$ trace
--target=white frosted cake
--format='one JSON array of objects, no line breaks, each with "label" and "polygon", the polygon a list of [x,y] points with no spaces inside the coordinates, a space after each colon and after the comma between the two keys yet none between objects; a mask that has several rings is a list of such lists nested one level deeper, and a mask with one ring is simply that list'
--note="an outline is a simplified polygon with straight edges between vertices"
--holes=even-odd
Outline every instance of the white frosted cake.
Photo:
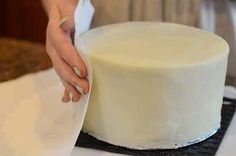
[{"label": "white frosted cake", "polygon": [[227,65],[227,60],[229,49],[228,44],[222,39],[215,35],[196,28],[180,25],[167,23],[145,22],[129,22],[101,27],[82,34],[83,41],[88,51],[89,58],[93,66],[94,78],[91,97],[83,128],[82,130],[99,139],[115,145],[138,149],[167,149],[176,148],[189,145],[203,140],[214,134],[220,127],[223,92]]}]

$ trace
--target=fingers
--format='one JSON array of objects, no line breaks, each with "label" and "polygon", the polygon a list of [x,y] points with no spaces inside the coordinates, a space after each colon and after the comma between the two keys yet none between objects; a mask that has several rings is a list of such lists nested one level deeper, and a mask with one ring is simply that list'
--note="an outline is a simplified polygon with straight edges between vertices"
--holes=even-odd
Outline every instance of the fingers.
[{"label": "fingers", "polygon": [[61,19],[64,19],[64,22],[60,25],[62,29],[66,31],[69,30],[74,29],[75,26],[74,21],[74,12],[76,8],[78,1],[79,0],[69,0],[65,1],[62,1],[62,2],[58,4],[58,7],[60,11]]},{"label": "fingers", "polygon": [[60,28],[65,31],[72,30],[73,30],[75,26],[74,21],[74,15],[69,15],[71,16],[62,16],[62,18],[59,25],[60,25]]},{"label": "fingers", "polygon": [[[80,100],[80,96],[81,96],[75,88],[67,82],[65,80],[61,79],[61,80],[63,84],[66,89],[66,91],[65,91],[64,96],[65,96],[69,95],[68,96],[70,101],[71,100],[74,102],[78,102]],[[67,95],[65,95],[65,92],[67,94]]]},{"label": "fingers", "polygon": [[[49,22],[47,31],[48,37],[52,42],[53,45],[60,56],[64,61],[72,67],[70,68],[76,68],[80,71],[80,75],[83,79],[84,76],[85,78],[87,74],[86,67],[83,61],[79,55],[77,51],[71,42],[69,37],[68,36],[60,27],[60,21],[61,16],[59,10],[55,8],[56,9],[52,10],[51,16],[56,16]],[[65,23],[64,22],[63,27],[69,27],[73,26],[73,15],[71,16],[69,16]]]},{"label": "fingers", "polygon": [[85,77],[87,73],[85,64],[84,64],[82,59],[80,57],[75,48],[70,41],[66,36],[67,35],[60,30],[56,29],[54,29],[51,33],[55,34],[54,35],[50,35],[50,39],[52,40],[53,45],[60,56],[68,64],[73,68],[75,67],[78,68],[79,71],[80,69],[81,77]]},{"label": "fingers", "polygon": [[71,98],[70,99],[69,91],[66,89],[65,88],[62,100],[62,102],[66,103],[70,102]]},{"label": "fingers", "polygon": [[[87,73],[85,64],[84,63],[77,52],[70,39],[70,32],[74,24],[73,15],[66,18],[62,23],[60,28],[61,14],[57,6],[51,9],[50,16],[50,20],[48,24],[47,31],[47,39],[46,46],[48,54],[52,61],[53,65],[63,84],[65,88],[64,94],[62,100],[64,102],[68,102],[72,99],[73,102],[78,102],[82,94],[87,94],[89,90],[89,84],[86,78]],[[70,98],[70,93],[72,95]]]},{"label": "fingers", "polygon": [[58,75],[77,89],[80,94],[87,94],[89,90],[89,85],[87,80],[82,78],[78,77],[74,71],[57,55],[57,53],[53,52],[55,53],[51,53],[51,57],[53,65]]},{"label": "fingers", "polygon": [[[57,73],[63,82],[64,85],[68,91],[72,91],[73,95],[75,90],[77,93],[76,95],[79,94],[87,94],[89,90],[89,84],[87,80],[79,77],[76,74],[64,61],[60,58],[55,49],[51,44],[50,40],[48,41],[47,39],[47,51],[51,51],[49,52],[48,52],[50,57],[52,61],[52,63]],[[77,96],[76,96],[74,100],[77,101],[76,99],[78,99]],[[73,87],[73,91],[72,89]]]}]

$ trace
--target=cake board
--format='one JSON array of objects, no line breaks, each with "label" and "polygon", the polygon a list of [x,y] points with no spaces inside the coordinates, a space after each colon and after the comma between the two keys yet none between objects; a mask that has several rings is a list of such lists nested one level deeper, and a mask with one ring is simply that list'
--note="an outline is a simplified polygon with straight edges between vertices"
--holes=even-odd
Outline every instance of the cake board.
[{"label": "cake board", "polygon": [[178,149],[158,150],[134,150],[123,147],[116,146],[99,140],[87,134],[88,133],[81,132],[77,141],[76,146],[95,149],[100,150],[116,153],[131,155],[136,156],[191,156],[214,156],[216,153],[230,123],[235,112],[236,108],[236,100],[228,98],[224,98],[224,102],[231,103],[226,105],[223,104],[221,114],[222,114],[221,127],[217,132],[216,134],[205,140],[196,144],[184,147]]}]

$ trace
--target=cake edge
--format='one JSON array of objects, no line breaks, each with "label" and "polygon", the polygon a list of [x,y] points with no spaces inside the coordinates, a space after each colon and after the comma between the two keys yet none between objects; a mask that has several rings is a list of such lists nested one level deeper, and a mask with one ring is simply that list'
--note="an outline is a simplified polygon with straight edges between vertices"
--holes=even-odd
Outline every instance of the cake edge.
[{"label": "cake edge", "polygon": [[191,140],[187,140],[183,142],[176,143],[166,144],[165,145],[162,143],[153,142],[147,145],[142,145],[136,146],[127,144],[119,145],[121,144],[111,142],[104,138],[93,133],[87,131],[83,129],[82,131],[87,134],[90,135],[98,140],[103,141],[110,144],[121,147],[127,148],[133,150],[159,150],[172,149],[176,149],[192,145],[198,143],[199,143],[209,138],[215,134],[221,128],[220,124],[216,124],[218,125],[208,131],[203,135]]}]

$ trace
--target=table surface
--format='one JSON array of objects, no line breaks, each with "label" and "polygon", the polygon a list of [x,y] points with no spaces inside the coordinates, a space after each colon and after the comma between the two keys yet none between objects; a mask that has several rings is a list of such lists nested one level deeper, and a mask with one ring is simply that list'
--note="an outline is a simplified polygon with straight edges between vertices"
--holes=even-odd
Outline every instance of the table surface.
[{"label": "table surface", "polygon": [[[0,37],[0,82],[9,80],[14,79],[28,73],[36,72],[41,70],[49,68],[52,66],[50,60],[45,51],[45,49],[42,45],[30,42],[14,40],[13,39],[3,38]],[[236,150],[235,146],[236,144],[236,114],[234,117],[226,133],[226,135],[222,142],[216,156],[235,156]],[[106,152],[82,148],[78,148],[76,147],[73,152],[71,156],[76,156],[80,155],[85,156],[118,156],[121,154],[115,154]]]}]

